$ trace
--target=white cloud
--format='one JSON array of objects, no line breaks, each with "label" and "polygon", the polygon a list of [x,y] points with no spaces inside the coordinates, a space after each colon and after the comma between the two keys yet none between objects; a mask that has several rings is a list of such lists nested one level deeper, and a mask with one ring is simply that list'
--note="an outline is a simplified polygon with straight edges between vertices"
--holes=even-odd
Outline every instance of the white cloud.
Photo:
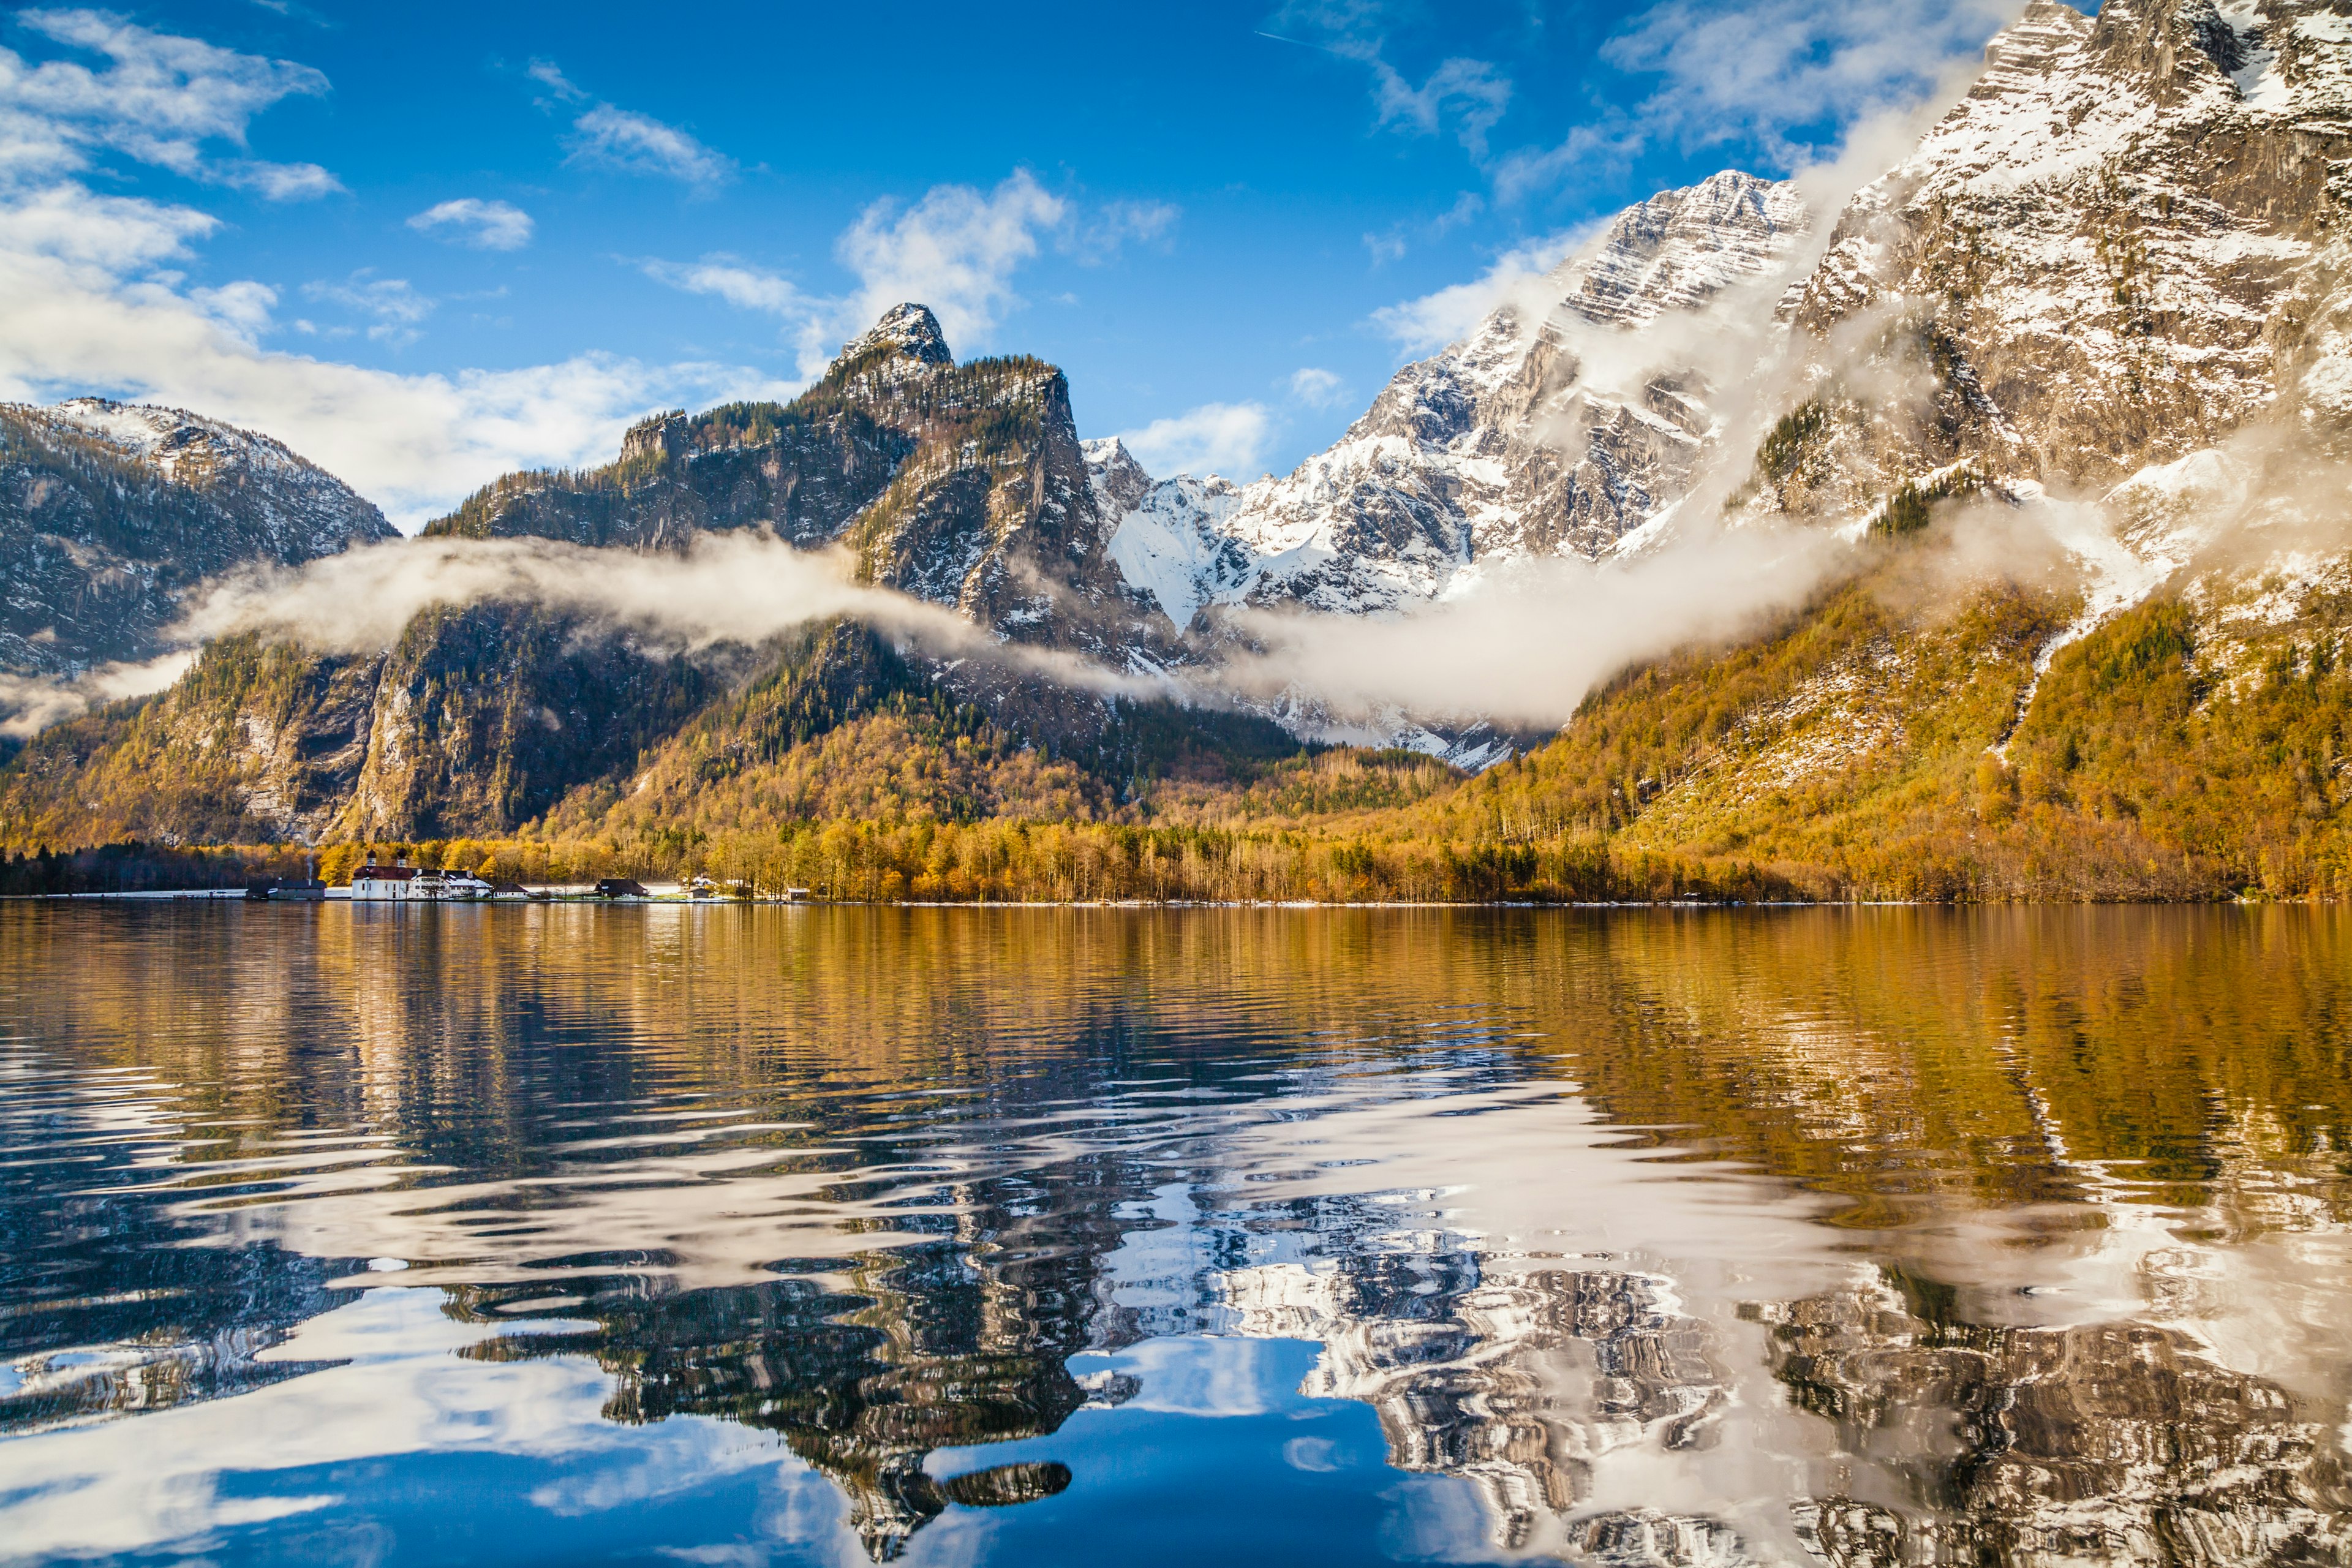
[{"label": "white cloud", "polygon": [[1774,143],[1791,132],[1822,126],[1834,138],[1848,123],[1912,103],[1936,89],[1954,59],[1975,60],[1986,41],[2018,8],[2009,0],[1874,0],[1822,5],[1819,0],[1740,0],[1735,5],[1668,0],[1638,16],[1601,47],[1602,59],[1625,70],[1658,75],[1662,85],[1640,111],[1645,120],[1668,121],[1685,138],[1700,142],[1748,134]]},{"label": "white cloud", "polygon": [[1500,159],[1492,176],[1498,203],[1509,203],[1558,184],[1565,178],[1601,168],[1617,168],[1640,151],[1647,137],[1647,126],[1613,108],[1596,120],[1577,125],[1559,142],[1549,148],[1521,148]]},{"label": "white cloud", "polygon": [[798,321],[836,310],[839,303],[809,297],[787,278],[763,270],[725,252],[712,253],[693,263],[677,263],[653,258],[637,263],[647,277],[683,291],[716,297],[734,306]]},{"label": "white cloud", "polygon": [[1066,224],[1059,246],[1086,265],[1096,265],[1114,256],[1129,241],[1148,243],[1164,238],[1179,221],[1182,209],[1170,203],[1146,201],[1115,201]]},{"label": "white cloud", "polygon": [[60,182],[21,193],[9,192],[0,196],[7,222],[0,230],[0,242],[8,251],[55,259],[65,264],[133,272],[185,253],[187,241],[207,236],[220,226],[217,219],[196,209],[126,197],[99,195],[73,182]]},{"label": "white cloud", "polygon": [[304,199],[341,188],[331,175],[316,164],[272,163],[208,154],[207,142],[245,151],[251,118],[289,96],[321,96],[330,89],[326,77],[310,67],[236,53],[196,39],[149,31],[108,12],[73,9],[23,11],[16,19],[22,26],[68,47],[106,57],[110,64],[98,70],[67,58],[31,65],[12,51],[0,48],[0,179],[33,181],[83,172],[97,153],[110,150],[189,178],[247,189],[273,200]]},{"label": "white cloud", "polygon": [[163,690],[183,675],[194,660],[194,650],[180,649],[141,663],[115,662],[102,665],[77,676],[16,675],[0,671],[0,735],[28,738],[54,724],[79,716],[93,705]]},{"label": "white cloud", "polygon": [[[598,100],[569,79],[553,60],[533,59],[525,72],[564,104],[590,106],[573,119],[570,162],[676,179],[692,186],[709,188],[734,177],[736,163],[682,129],[653,117]],[[541,99],[538,106],[552,110],[554,104]]]},{"label": "white cloud", "polygon": [[[408,376],[257,347],[276,295],[257,283],[234,283],[201,292],[184,289],[154,265],[175,258],[215,225],[203,213],[59,184],[25,195],[0,194],[0,397],[38,401],[91,392],[182,405],[275,436],[375,500],[397,523],[413,528],[499,473],[526,468],[609,460],[627,424],[657,407],[789,395],[793,389],[747,368],[707,363],[656,365],[593,353],[545,366]],[[425,300],[366,277],[320,287],[330,299],[349,291],[380,325],[400,330]]]},{"label": "white cloud", "polygon": [[1370,62],[1375,74],[1375,95],[1382,125],[1408,124],[1424,133],[1434,133],[1445,120],[1453,121],[1458,140],[1475,158],[1484,159],[1487,152],[1487,133],[1507,110],[1513,85],[1492,63],[1457,57],[1444,61],[1417,88],[1383,60],[1374,58]]},{"label": "white cloud", "polygon": [[[629,423],[659,407],[788,395],[795,389],[753,369],[714,363],[650,364],[597,353],[518,369],[411,376],[266,349],[278,294],[257,280],[190,288],[183,269],[194,246],[219,227],[217,217],[189,206],[94,192],[73,175],[101,145],[93,126],[169,163],[209,139],[241,142],[246,120],[278,98],[325,83],[307,68],[240,57],[196,40],[164,38],[91,13],[33,13],[26,19],[48,37],[96,39],[128,57],[179,62],[129,73],[110,120],[92,106],[114,74],[32,67],[0,50],[0,398],[38,402],[91,393],[183,405],[276,437],[373,499],[399,525],[414,528],[504,471],[608,461]],[[405,281],[361,273],[304,292],[358,311],[383,338],[414,331],[434,304]]]},{"label": "white cloud", "polygon": [[1570,720],[1587,690],[1629,664],[1706,637],[1743,635],[1761,619],[1801,602],[1846,546],[1822,532],[1753,529],[1690,536],[1652,554],[1597,565],[1576,557],[1509,563],[1474,582],[1461,596],[1380,617],[1258,612],[1244,616],[1255,647],[1215,672],[1220,684],[1261,700],[1304,689],[1336,714],[1355,717],[1405,711],[1435,718],[1473,716],[1549,726]]},{"label": "white cloud", "polygon": [[869,205],[837,239],[836,254],[859,282],[841,297],[812,294],[790,279],[722,252],[688,263],[655,259],[636,263],[647,276],[668,285],[782,318],[794,335],[803,374],[820,373],[838,347],[898,303],[913,301],[931,307],[952,349],[961,355],[987,343],[999,321],[1021,302],[1011,283],[1017,268],[1039,254],[1042,240],[1069,224],[1071,205],[1044,189],[1026,170],[1019,170],[989,192],[957,184],[934,186],[909,207],[887,199]]},{"label": "white cloud", "polygon": [[310,282],[302,287],[305,298],[339,304],[355,314],[374,318],[366,331],[370,339],[403,345],[415,341],[419,334],[415,329],[437,307],[437,301],[418,292],[406,279],[373,278],[372,268],[356,271],[343,283]]},{"label": "white cloud", "polygon": [[695,186],[711,186],[733,176],[734,162],[700,142],[688,132],[647,115],[602,102],[575,119],[572,161],[635,173],[667,176]]},{"label": "white cloud", "polygon": [[1435,133],[1450,122],[1459,142],[1481,163],[1487,155],[1487,133],[1507,111],[1514,90],[1511,79],[1491,62],[1459,56],[1443,60],[1416,86],[1385,58],[1391,23],[1412,19],[1413,5],[1391,5],[1381,0],[1290,0],[1269,21],[1276,30],[1262,35],[1318,48],[1366,65],[1372,72],[1374,100],[1381,125]]},{"label": "white cloud", "polygon": [[1517,247],[1499,258],[1480,279],[1375,310],[1372,321],[1409,353],[1424,353],[1459,340],[1488,314],[1506,303],[1521,303],[1534,321],[1543,318],[1556,302],[1544,277],[1587,237],[1580,233],[1551,236]]},{"label": "white cloud", "polygon": [[406,219],[407,227],[478,248],[505,251],[519,249],[529,244],[535,226],[530,214],[503,201],[468,197],[444,201]]},{"label": "white cloud", "polygon": [[187,290],[187,299],[205,314],[249,343],[256,342],[271,329],[278,297],[278,290],[253,280],[233,282],[215,289],[197,288]]},{"label": "white cloud", "polygon": [[1361,237],[1376,265],[1401,258],[1408,252],[1412,239],[1435,239],[1484,213],[1486,205],[1483,197],[1473,192],[1462,192],[1448,210],[1427,221],[1402,221],[1378,234],[1368,233]]},{"label": "white cloud", "polygon": [[1500,161],[1495,174],[1497,196],[1512,201],[1601,163],[1621,163],[1657,137],[1673,137],[1687,147],[1752,139],[1780,167],[1798,169],[1833,156],[1855,127],[1949,97],[1977,71],[1983,45],[2019,8],[2011,0],[1666,0],[1636,16],[1601,47],[1601,59],[1623,71],[1657,78],[1655,91],[1632,110],[1612,109],[1575,127],[1554,146],[1519,149]]},{"label": "white cloud", "polygon": [[1342,377],[1328,370],[1314,367],[1303,367],[1293,372],[1286,381],[1291,396],[1297,401],[1316,409],[1328,408],[1343,401],[1348,394]]},{"label": "white cloud", "polygon": [[590,95],[569,80],[554,62],[543,59],[533,59],[526,69],[528,75],[551,89],[560,100],[569,102],[586,101]]},{"label": "white cloud", "polygon": [[1118,438],[1136,459],[1153,474],[1224,472],[1247,478],[1258,468],[1272,434],[1271,414],[1262,404],[1206,404],[1178,416],[1156,419],[1143,428],[1118,432]]},{"label": "white cloud", "polygon": [[1066,203],[1045,190],[1026,170],[1017,170],[990,193],[964,185],[936,185],[904,211],[887,198],[867,207],[836,242],[836,255],[861,281],[849,313],[860,326],[901,301],[920,301],[933,309],[951,345],[983,340],[1007,310],[1019,302],[1010,285],[1013,271],[1038,253],[1040,231],[1050,231],[1066,221]]}]

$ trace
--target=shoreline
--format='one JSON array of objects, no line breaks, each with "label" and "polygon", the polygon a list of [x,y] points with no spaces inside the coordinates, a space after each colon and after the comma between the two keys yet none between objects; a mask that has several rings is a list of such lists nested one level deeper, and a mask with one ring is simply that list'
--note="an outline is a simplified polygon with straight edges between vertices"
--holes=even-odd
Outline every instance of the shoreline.
[{"label": "shoreline", "polygon": [[1011,910],[1697,910],[1895,908],[1937,909],[2004,909],[2334,907],[2339,900],[2319,899],[2096,900],[1971,901],[1892,900],[923,900],[753,898],[692,898],[667,895],[607,897],[576,892],[523,898],[455,900],[352,899],[344,889],[330,889],[323,899],[261,900],[249,898],[243,888],[0,895],[0,902],[212,902],[359,905],[391,908],[751,908]]}]

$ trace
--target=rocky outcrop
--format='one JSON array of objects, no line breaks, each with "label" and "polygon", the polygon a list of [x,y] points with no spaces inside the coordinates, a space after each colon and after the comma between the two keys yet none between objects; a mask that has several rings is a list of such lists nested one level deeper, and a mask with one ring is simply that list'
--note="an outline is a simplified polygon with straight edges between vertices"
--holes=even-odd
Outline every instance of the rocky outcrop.
[{"label": "rocky outcrop", "polygon": [[2065,5],[2040,0],[1992,44],[1981,79],[1900,165],[1860,193],[1839,217],[1827,255],[1791,303],[1817,413],[1759,476],[1764,507],[1808,516],[1866,512],[1904,483],[1959,465],[2012,493],[2026,483],[2092,494],[2224,440],[2251,421],[2294,421],[2322,441],[2352,410],[2334,390],[2351,364],[2339,323],[2352,324],[2336,240],[2352,121],[2352,20],[2306,0],[2255,0],[2218,10],[2209,0],[2109,0],[2095,21]]},{"label": "rocky outcrop", "polygon": [[[136,826],[145,837],[257,839],[347,835],[394,837],[511,832],[584,786],[609,806],[640,757],[688,789],[712,765],[699,731],[684,758],[657,755],[711,701],[781,672],[783,690],[828,694],[783,725],[794,743],[893,699],[945,713],[956,731],[1125,755],[1104,739],[1119,717],[1103,700],[1010,665],[889,652],[877,666],[870,636],[686,653],[583,618],[514,603],[426,609],[381,654],[352,656],[226,645],[153,704],[79,721],[37,741],[6,785],[5,833],[31,843],[100,841]],[[1074,653],[1115,665],[1169,658],[1162,632],[1111,563],[1061,372],[1031,358],[955,363],[929,310],[907,304],[845,347],[824,378],[791,405],[756,404],[659,416],[629,430],[617,461],[592,471],[509,475],[426,529],[435,537],[545,539],[614,552],[678,552],[710,531],[755,529],[803,548],[847,551],[862,578],[951,610],[1006,643]],[[774,763],[778,737],[722,723],[730,767]],[[142,786],[127,758],[174,759]],[[258,659],[268,679],[224,679]]]}]

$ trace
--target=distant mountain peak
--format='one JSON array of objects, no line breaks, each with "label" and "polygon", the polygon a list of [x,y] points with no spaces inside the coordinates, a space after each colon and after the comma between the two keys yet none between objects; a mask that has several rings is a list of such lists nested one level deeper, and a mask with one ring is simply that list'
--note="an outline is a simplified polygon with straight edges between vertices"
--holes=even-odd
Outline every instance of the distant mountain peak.
[{"label": "distant mountain peak", "polygon": [[952,355],[936,317],[925,304],[905,301],[887,310],[871,329],[845,346],[834,363],[835,371],[878,353],[888,353],[927,364],[945,366],[953,364]]},{"label": "distant mountain peak", "polygon": [[0,402],[0,579],[9,589],[0,607],[0,676],[37,672],[73,674],[99,664],[151,659],[164,648],[159,635],[179,616],[182,595],[203,577],[260,561],[290,565],[397,536],[374,505],[276,439],[180,408],[79,396],[47,407]]}]

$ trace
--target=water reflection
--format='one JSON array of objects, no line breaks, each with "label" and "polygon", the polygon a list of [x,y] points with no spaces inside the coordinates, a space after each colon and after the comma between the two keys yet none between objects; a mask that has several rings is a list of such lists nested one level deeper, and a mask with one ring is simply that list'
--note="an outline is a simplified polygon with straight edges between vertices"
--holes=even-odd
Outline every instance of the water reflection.
[{"label": "water reflection", "polygon": [[695,1554],[698,1561],[1277,1559],[1307,1542],[1322,1561],[1559,1555],[1597,1563],[2352,1562],[2348,1440],[2352,923],[2328,910],[1862,911],[1702,914],[13,908],[1,909],[0,1554],[378,1562]]}]

